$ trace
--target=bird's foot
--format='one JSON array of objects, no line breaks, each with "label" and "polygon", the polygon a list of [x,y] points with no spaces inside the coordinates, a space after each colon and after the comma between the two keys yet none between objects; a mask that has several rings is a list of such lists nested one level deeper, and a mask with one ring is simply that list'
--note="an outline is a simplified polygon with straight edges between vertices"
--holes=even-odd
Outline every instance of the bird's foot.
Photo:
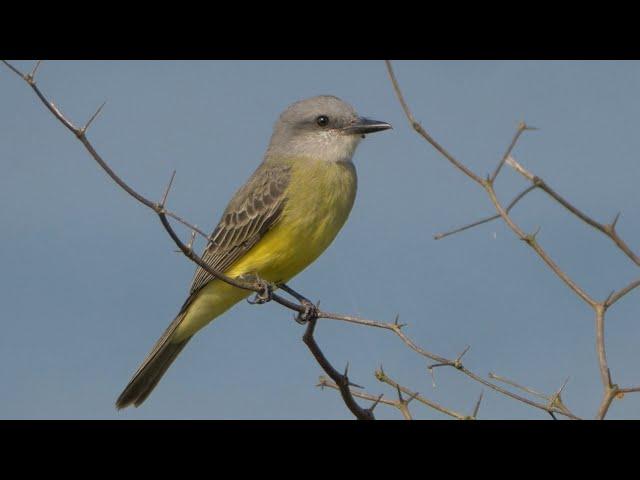
[{"label": "bird's foot", "polygon": [[306,299],[299,300],[305,311],[299,313],[293,317],[298,324],[304,325],[310,321],[318,318],[319,309],[317,305]]},{"label": "bird's foot", "polygon": [[256,278],[255,281],[259,287],[259,289],[252,298],[247,299],[247,302],[251,304],[263,304],[271,301],[273,293],[273,288],[271,284],[259,278]]}]

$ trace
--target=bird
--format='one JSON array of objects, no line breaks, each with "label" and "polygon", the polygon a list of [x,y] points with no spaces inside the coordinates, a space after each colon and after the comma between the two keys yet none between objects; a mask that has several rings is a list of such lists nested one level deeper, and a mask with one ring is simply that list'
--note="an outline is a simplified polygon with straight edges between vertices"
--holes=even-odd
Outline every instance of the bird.
[{"label": "bird", "polygon": [[[353,158],[356,149],[365,135],[393,128],[389,123],[359,116],[351,105],[332,95],[320,95],[295,102],[286,108],[275,123],[270,141],[262,161],[244,185],[238,189],[226,207],[201,256],[202,260],[214,270],[233,278],[257,278],[276,285],[285,283],[315,261],[333,241],[345,223],[353,207],[357,188],[357,176]],[[117,410],[133,405],[137,408],[147,399],[169,367],[195,334],[234,305],[249,296],[250,291],[234,287],[199,267],[196,271],[187,298],[177,315],[150,351],[116,401]]]}]

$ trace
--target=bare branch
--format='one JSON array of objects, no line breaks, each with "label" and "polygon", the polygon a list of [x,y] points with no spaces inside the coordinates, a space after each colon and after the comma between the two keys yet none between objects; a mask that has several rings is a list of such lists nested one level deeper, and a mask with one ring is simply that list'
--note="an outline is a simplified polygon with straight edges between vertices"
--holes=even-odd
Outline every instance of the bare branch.
[{"label": "bare branch", "polygon": [[[318,317],[322,318],[342,321],[358,325],[378,328],[392,331],[412,350],[424,357],[437,362],[445,366],[453,367],[471,379],[501,394],[541,410],[548,412],[549,410],[548,406],[531,400],[527,398],[505,389],[485,379],[468,369],[460,363],[457,369],[455,360],[451,360],[426,350],[419,346],[399,328],[392,323],[387,323],[364,319],[352,316],[338,314],[322,311],[318,311]],[[553,408],[553,412],[561,414],[573,419],[581,419],[575,415]]]},{"label": "bare branch", "polygon": [[605,308],[601,305],[597,305],[596,310],[596,345],[599,363],[602,382],[606,390],[612,388],[612,383],[610,373],[607,362],[606,355],[604,334],[605,320]]},{"label": "bare branch", "polygon": [[[377,396],[372,395],[365,392],[351,391],[353,397],[371,401],[372,403],[370,407],[366,409],[372,413],[378,404],[383,404],[391,406],[396,408],[402,411],[397,401],[388,400],[383,398],[384,394],[381,394]],[[340,387],[334,382],[330,380],[323,376],[321,376],[317,385],[317,386],[322,388],[327,387],[336,390],[340,391]]]},{"label": "bare branch", "polygon": [[405,101],[394,73],[390,61],[386,60],[387,70],[391,80],[395,92],[409,122],[415,130],[437,150],[451,163],[479,185],[483,185],[483,180],[478,176],[457,160],[447,151],[431,137],[431,136],[414,117]]},{"label": "bare branch", "polygon": [[518,225],[516,225],[499,201],[494,190],[493,185],[489,182],[485,182],[485,189],[499,214],[512,231],[522,240],[526,242],[550,268],[575,294],[593,308],[597,302],[593,299],[555,263],[537,241],[534,235],[528,235],[523,232]]},{"label": "bare branch", "polygon": [[[196,233],[211,241],[209,236],[177,215],[166,210],[165,206],[175,175],[175,170],[160,202],[152,202],[132,188],[114,172],[96,151],[86,136],[86,131],[103,108],[104,102],[81,129],[76,127],[55,104],[47,99],[36,84],[35,75],[40,65],[38,60],[30,74],[24,74],[8,62],[2,61],[9,69],[26,81],[49,111],[69,130],[75,135],[94,159],[116,184],[140,203],[153,210],[158,216],[162,225],[183,254],[210,274],[235,287],[256,292],[256,304],[272,300],[297,313],[296,321],[307,325],[303,340],[316,360],[334,383],[326,380],[319,385],[339,389],[346,407],[359,419],[374,419],[373,410],[380,403],[394,406],[408,419],[413,418],[407,406],[414,399],[449,416],[460,419],[476,417],[483,395],[477,400],[471,417],[463,415],[431,401],[391,380],[380,367],[375,378],[396,388],[399,401],[385,400],[382,395],[375,397],[363,392],[352,392],[351,387],[355,385],[348,380],[348,363],[343,374],[336,371],[324,355],[313,336],[319,318],[329,319],[392,331],[412,350],[436,363],[428,367],[432,374],[434,367],[443,366],[453,367],[471,379],[501,394],[547,412],[554,418],[556,413],[578,420],[562,403],[561,394],[567,382],[551,397],[489,373],[490,378],[507,383],[529,394],[548,400],[546,404],[539,403],[505,389],[473,373],[463,365],[462,360],[469,347],[452,360],[430,352],[420,347],[403,332],[398,315],[392,324],[324,311],[287,285],[273,285],[258,278],[249,282],[242,278],[231,278],[213,269],[192,251]],[[514,159],[511,154],[523,132],[530,129],[522,122],[492,175],[485,180],[479,177],[436,142],[414,117],[402,94],[390,62],[385,62],[395,92],[407,118],[414,129],[455,167],[485,190],[498,214],[446,233],[435,235],[437,239],[501,218],[517,236],[528,244],[559,278],[580,298],[596,311],[596,347],[604,393],[596,418],[604,418],[613,400],[626,393],[640,391],[640,387],[621,389],[613,383],[607,363],[604,336],[605,313],[607,309],[640,285],[640,278],[611,295],[602,303],[596,302],[556,264],[539,244],[536,237],[539,230],[532,234],[526,234],[509,216],[510,210],[532,190],[539,188],[584,222],[608,236],[631,260],[640,266],[640,258],[634,254],[616,232],[619,213],[610,224],[601,224],[579,210],[548,186],[544,181],[527,170]],[[499,201],[493,184],[505,163],[529,181],[531,185],[516,196],[505,209]],[[191,229],[191,238],[188,244],[183,243],[167,219],[172,218]],[[292,302],[274,292],[278,287],[296,299],[298,303]],[[374,402],[367,410],[358,404],[355,397]],[[407,399],[403,398],[403,393],[411,396]]]},{"label": "bare branch", "polygon": [[347,374],[348,368],[346,369],[344,374],[340,374],[330,363],[326,358],[314,338],[314,333],[317,321],[317,318],[313,318],[308,321],[307,328],[303,337],[303,340],[311,352],[318,363],[334,382],[338,386],[344,402],[351,412],[360,420],[374,420],[373,407],[366,409],[362,408],[355,400],[352,394]]},{"label": "bare branch", "polygon": [[[491,216],[464,226],[455,229],[447,232],[436,234],[434,237],[435,241],[446,237],[492,221],[501,218],[499,214],[496,214]],[[535,185],[532,185],[527,188],[518,194],[505,209],[508,214],[514,206],[523,198],[529,193],[537,188]]]},{"label": "bare branch", "polygon": [[482,390],[477,401],[474,407],[473,411],[471,415],[471,419],[477,419],[477,415],[482,401],[483,399],[484,392]]},{"label": "bare branch", "polygon": [[27,76],[25,75],[10,63],[4,60],[2,60],[2,64],[3,63],[11,70],[17,75],[24,80],[27,81]]},{"label": "bare branch", "polygon": [[618,301],[623,297],[632,291],[640,286],[640,279],[638,279],[633,281],[625,287],[620,290],[616,292],[612,292],[606,300],[605,299],[604,305],[607,309]]},{"label": "bare branch", "polygon": [[500,171],[504,164],[510,156],[518,141],[523,132],[527,130],[535,130],[535,127],[528,127],[525,122],[520,122],[518,126],[517,130],[507,150],[500,161],[490,178],[490,182],[493,183],[497,177]]},{"label": "bare branch", "polygon": [[604,394],[603,398],[597,412],[596,419],[600,420],[604,420],[610,408],[611,404],[616,397],[620,393],[617,387],[615,387],[606,390]]},{"label": "bare branch", "polygon": [[[152,210],[159,216],[163,225],[179,248],[189,257],[213,276],[235,287],[247,290],[260,291],[261,286],[254,283],[241,281],[237,279],[233,279],[213,269],[194,254],[188,250],[171,228],[166,218],[168,214],[161,205],[147,199],[132,188],[114,172],[94,148],[87,138],[83,129],[77,127],[61,113],[60,109],[47,99],[33,80],[26,80],[43,103],[63,125],[75,135],[98,164],[111,178],[111,179],[127,193],[139,202]],[[15,72],[23,78],[26,79],[24,75],[6,61],[2,61],[7,65]],[[199,229],[181,220],[181,222],[190,227],[194,231],[199,232]],[[98,110],[92,119],[101,110]]]},{"label": "bare branch", "polygon": [[534,175],[517,162],[513,156],[509,155],[505,162],[505,163],[511,167],[517,172],[530,181],[535,183],[536,176]]},{"label": "bare branch", "polygon": [[616,230],[617,223],[620,217],[620,212],[615,216],[613,221],[609,224],[603,224],[592,218],[576,207],[554,190],[541,178],[528,171],[514,159],[511,155],[506,162],[508,164],[524,177],[535,185],[556,201],[567,210],[583,222],[604,234],[613,241],[620,250],[637,265],[640,266],[640,257],[631,250],[630,248],[618,234]]},{"label": "bare branch", "polygon": [[635,393],[640,392],[640,386],[636,387],[632,387],[619,389],[619,393],[625,394],[628,393]]},{"label": "bare branch", "polygon": [[176,173],[176,170],[173,170],[173,171],[167,186],[161,200],[159,204],[159,207],[163,210],[164,210],[168,196],[169,193],[174,181]]},{"label": "bare branch", "polygon": [[32,81],[36,78],[35,77],[37,71],[39,67],[42,62],[42,60],[38,60],[32,71],[28,76]]},{"label": "bare branch", "polygon": [[[414,399],[421,403],[446,415],[461,420],[466,418],[466,416],[445,407],[425,398],[418,393],[401,386],[389,377],[386,374],[381,368],[375,372],[376,378],[380,381],[389,385],[398,390],[398,392],[403,392],[409,395]],[[405,400],[402,398],[401,402]]]},{"label": "bare branch", "polygon": [[85,134],[91,124],[94,120],[100,113],[103,108],[106,104],[106,101],[104,101],[92,116],[81,130]]},{"label": "bare branch", "polygon": [[490,378],[512,386],[534,396],[548,401],[549,397],[546,395],[536,391],[529,387],[524,386],[519,384],[514,381],[502,376],[497,375],[491,372],[488,374],[489,378]]}]

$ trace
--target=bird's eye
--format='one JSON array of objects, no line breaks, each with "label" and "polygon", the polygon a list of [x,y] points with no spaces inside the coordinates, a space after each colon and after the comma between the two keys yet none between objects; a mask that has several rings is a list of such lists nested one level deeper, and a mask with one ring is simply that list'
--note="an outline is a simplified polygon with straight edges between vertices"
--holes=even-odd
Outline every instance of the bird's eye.
[{"label": "bird's eye", "polygon": [[328,116],[322,115],[318,117],[317,116],[316,122],[319,126],[323,127],[327,126],[329,122],[329,118],[327,117]]}]

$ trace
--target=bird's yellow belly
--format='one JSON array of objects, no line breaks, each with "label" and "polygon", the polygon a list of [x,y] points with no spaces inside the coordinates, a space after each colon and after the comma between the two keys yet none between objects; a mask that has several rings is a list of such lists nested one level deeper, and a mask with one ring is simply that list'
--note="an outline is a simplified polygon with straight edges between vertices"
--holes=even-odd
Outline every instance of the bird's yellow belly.
[{"label": "bird's yellow belly", "polygon": [[[310,265],[330,244],[344,224],[351,210],[355,196],[356,186],[355,172],[351,165],[319,165],[316,172],[305,171],[305,179],[296,179],[294,173],[287,197],[287,203],[277,224],[248,252],[234,263],[225,273],[232,277],[254,274],[270,282],[286,282]],[[190,336],[242,299],[247,297],[251,292],[233,287],[219,280],[213,280],[205,286],[188,308],[185,318],[174,334],[177,341]]]}]

